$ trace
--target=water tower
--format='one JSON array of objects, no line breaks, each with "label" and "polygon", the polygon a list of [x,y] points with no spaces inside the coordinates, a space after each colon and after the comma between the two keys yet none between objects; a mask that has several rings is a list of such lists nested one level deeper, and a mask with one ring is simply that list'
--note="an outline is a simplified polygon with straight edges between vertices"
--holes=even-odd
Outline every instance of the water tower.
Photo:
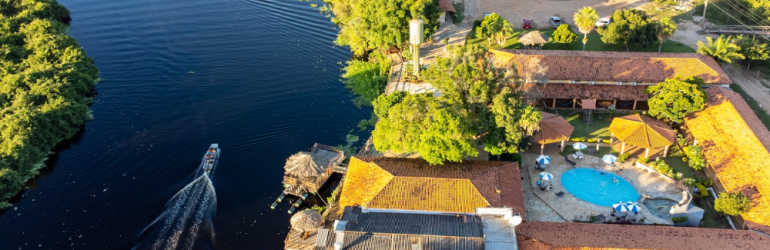
[{"label": "water tower", "polygon": [[414,73],[415,77],[419,77],[420,66],[419,59],[419,46],[423,41],[423,20],[419,19],[414,19],[410,21],[410,37],[409,42],[413,49],[413,57],[414,63],[413,61]]}]

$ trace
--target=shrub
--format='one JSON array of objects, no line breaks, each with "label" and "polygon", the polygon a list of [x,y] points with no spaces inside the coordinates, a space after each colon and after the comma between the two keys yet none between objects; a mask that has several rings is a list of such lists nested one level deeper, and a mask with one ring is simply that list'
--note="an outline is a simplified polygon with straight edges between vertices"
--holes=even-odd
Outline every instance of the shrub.
[{"label": "shrub", "polygon": [[688,160],[688,158],[686,157],[682,157],[682,161],[685,162],[689,161]]},{"label": "shrub", "polygon": [[561,24],[552,34],[552,36],[548,40],[549,43],[558,43],[563,44],[565,49],[568,49],[569,44],[575,41],[577,35],[573,32],[568,24]]},{"label": "shrub", "polygon": [[675,173],[673,177],[676,180],[682,179],[683,177],[683,173],[679,172],[677,173]]},{"label": "shrub", "polygon": [[751,208],[751,200],[747,197],[745,197],[742,193],[738,192],[726,192],[728,193],[723,193],[720,197],[716,199],[714,208],[717,211],[730,215],[738,215],[745,212],[749,211]]},{"label": "shrub", "polygon": [[709,179],[706,177],[702,176],[698,176],[696,180],[696,182],[701,184],[706,187],[710,187],[713,186],[713,181]]},{"label": "shrub", "polygon": [[696,183],[695,179],[691,178],[683,178],[682,180],[682,184],[690,188],[692,188]]},{"label": "shrub", "polygon": [[511,155],[511,160],[517,162],[521,168],[522,164],[522,158],[520,154],[516,153]]},{"label": "shrub", "polygon": [[617,161],[620,162],[625,162],[628,158],[631,155],[628,153],[624,153],[619,156]]},{"label": "shrub", "polygon": [[686,216],[682,216],[680,217],[675,217],[671,218],[671,219],[673,223],[679,223],[688,221],[688,217]]},{"label": "shrub", "polygon": [[569,139],[571,140],[569,141],[576,142],[585,142],[586,140],[585,138],[581,137],[574,137]]},{"label": "shrub", "polygon": [[590,143],[595,143],[599,141],[599,139],[587,139],[586,141]]},{"label": "shrub", "polygon": [[322,213],[326,210],[326,206],[324,206],[314,205],[314,206],[310,208],[310,209],[315,211],[319,213],[320,214],[324,214]]},{"label": "shrub", "polygon": [[605,139],[601,141],[606,144],[611,144],[612,142],[612,141],[608,139]]},{"label": "shrub", "polygon": [[696,186],[696,187],[699,191],[699,192],[702,197],[708,197],[709,195],[706,189],[702,184],[698,183],[694,185]]},{"label": "shrub", "polygon": [[639,163],[646,164],[649,160],[649,158],[644,157],[640,157],[638,160]]},{"label": "shrub", "polygon": [[706,166],[706,161],[704,156],[702,147],[701,147],[697,145],[690,147],[686,147],[687,149],[685,151],[686,155],[689,159],[688,164],[692,169],[696,170],[700,170],[704,167]]}]

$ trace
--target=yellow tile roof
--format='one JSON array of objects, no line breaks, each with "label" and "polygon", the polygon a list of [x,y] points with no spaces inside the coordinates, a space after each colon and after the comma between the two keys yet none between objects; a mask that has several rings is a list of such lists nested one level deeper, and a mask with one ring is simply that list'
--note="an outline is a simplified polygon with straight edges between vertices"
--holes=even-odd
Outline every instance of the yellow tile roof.
[{"label": "yellow tile roof", "polygon": [[754,203],[752,209],[742,215],[751,228],[770,233],[770,166],[770,153],[767,146],[770,141],[770,133],[740,95],[730,90],[716,87],[704,90],[709,96],[706,108],[685,118],[685,124],[700,145],[704,147],[704,154],[708,163],[714,170],[719,181],[727,192],[740,191],[752,198]]},{"label": "yellow tile roof", "polygon": [[637,114],[614,118],[609,128],[609,130],[615,137],[629,145],[645,148],[655,148],[667,146],[673,144],[677,132],[663,122],[655,119]]},{"label": "yellow tile roof", "polygon": [[523,196],[518,168],[518,164],[509,162],[465,161],[461,163],[450,163],[439,166],[432,166],[421,159],[410,159],[375,157],[353,157],[349,163],[340,198],[340,207],[359,205],[368,208],[414,210],[459,213],[473,213],[477,207],[512,207],[518,213],[524,213]]}]

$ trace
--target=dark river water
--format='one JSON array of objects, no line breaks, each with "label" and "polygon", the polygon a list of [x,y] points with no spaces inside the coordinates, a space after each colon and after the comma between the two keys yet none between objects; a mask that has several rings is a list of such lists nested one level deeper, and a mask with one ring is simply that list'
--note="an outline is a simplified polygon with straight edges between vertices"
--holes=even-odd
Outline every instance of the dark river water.
[{"label": "dark river water", "polygon": [[[280,192],[284,161],[291,154],[308,149],[315,142],[336,145],[343,144],[345,136],[361,120],[369,117],[371,109],[358,109],[351,102],[351,96],[339,80],[342,63],[351,57],[347,47],[334,47],[335,26],[305,2],[293,0],[184,0],[59,0],[70,10],[73,19],[70,32],[94,59],[104,81],[97,85],[98,95],[92,107],[94,120],[87,122],[84,133],[59,155],[52,168],[46,170],[13,206],[0,214],[0,249],[164,249],[169,248],[218,249],[281,249],[289,226],[286,204],[273,212],[268,207]],[[219,142],[223,156],[209,187],[208,180],[196,182],[201,175],[195,171],[204,152],[212,142]],[[192,230],[188,220],[203,220],[199,228]],[[190,247],[190,234],[200,238]]]}]

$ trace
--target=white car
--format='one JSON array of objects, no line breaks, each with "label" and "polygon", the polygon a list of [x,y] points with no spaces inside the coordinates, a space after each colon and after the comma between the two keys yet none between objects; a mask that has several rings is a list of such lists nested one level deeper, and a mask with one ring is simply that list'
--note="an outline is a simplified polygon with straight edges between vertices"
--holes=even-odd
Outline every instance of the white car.
[{"label": "white car", "polygon": [[598,27],[607,26],[610,22],[610,18],[601,18],[596,22],[596,26]]},{"label": "white car", "polygon": [[554,28],[558,28],[559,25],[561,25],[561,21],[559,17],[553,16],[549,19],[549,22],[552,26]]}]

